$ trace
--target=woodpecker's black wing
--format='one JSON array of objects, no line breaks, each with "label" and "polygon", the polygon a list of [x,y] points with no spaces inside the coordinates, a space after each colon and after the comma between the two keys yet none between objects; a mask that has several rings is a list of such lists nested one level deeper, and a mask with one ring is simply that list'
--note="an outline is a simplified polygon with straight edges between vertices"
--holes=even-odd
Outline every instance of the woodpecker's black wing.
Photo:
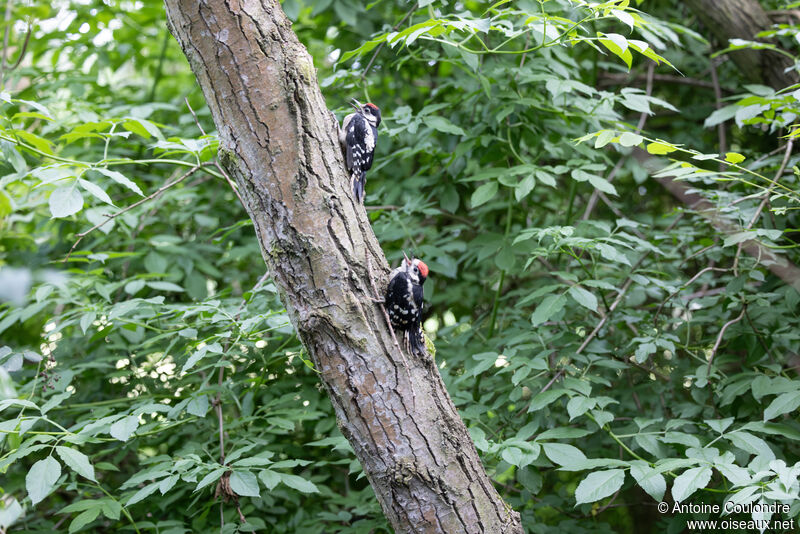
[{"label": "woodpecker's black wing", "polygon": [[412,290],[410,280],[404,272],[396,274],[390,281],[387,290],[385,302],[385,306],[393,324],[402,330],[406,330],[414,324],[416,312],[416,306],[412,299]]},{"label": "woodpecker's black wing", "polygon": [[364,166],[366,148],[364,145],[364,139],[368,136],[367,132],[369,127],[364,116],[356,112],[346,127],[346,164],[348,169],[352,172],[360,172],[369,168]]},{"label": "woodpecker's black wing", "polygon": [[414,302],[418,311],[418,313],[420,316],[423,308],[423,288],[421,284],[413,285],[413,290],[412,288]]}]

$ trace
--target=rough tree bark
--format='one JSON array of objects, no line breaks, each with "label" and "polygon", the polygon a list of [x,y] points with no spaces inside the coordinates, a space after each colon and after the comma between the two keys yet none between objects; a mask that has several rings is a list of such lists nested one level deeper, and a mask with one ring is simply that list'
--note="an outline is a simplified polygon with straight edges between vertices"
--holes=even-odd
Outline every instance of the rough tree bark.
[{"label": "rough tree bark", "polygon": [[[728,45],[728,40],[736,38],[748,40],[758,40],[756,34],[771,27],[771,23],[766,13],[757,0],[687,0],[687,4],[725,49]],[[765,83],[779,90],[798,81],[795,71],[783,72],[792,64],[789,59],[775,52],[764,50],[743,50],[733,52],[729,55],[745,76],[755,82]]]},{"label": "rough tree bark", "polygon": [[333,404],[341,430],[351,444],[386,515],[397,532],[490,533],[522,533],[519,515],[501,499],[485,472],[468,433],[430,359],[402,356],[395,346],[381,309],[371,300],[370,270],[378,288],[386,288],[388,265],[361,206],[353,202],[336,135],[337,129],[320,92],[312,59],[293,31],[277,0],[166,0],[168,24],[190,63],[205,96],[220,136],[220,161],[236,181],[256,231],[264,257],[286,305],[295,328],[314,362]]}]

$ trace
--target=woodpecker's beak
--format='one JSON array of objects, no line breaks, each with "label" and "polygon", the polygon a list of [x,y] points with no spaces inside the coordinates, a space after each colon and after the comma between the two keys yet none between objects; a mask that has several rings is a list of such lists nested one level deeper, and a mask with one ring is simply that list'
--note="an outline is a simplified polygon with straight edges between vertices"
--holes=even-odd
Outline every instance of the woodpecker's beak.
[{"label": "woodpecker's beak", "polygon": [[403,253],[406,263],[410,265],[412,264],[412,260],[409,259],[404,250]]},{"label": "woodpecker's beak", "polygon": [[357,111],[361,111],[362,107],[363,107],[359,101],[357,99],[353,98],[352,100],[351,98],[350,105]]}]

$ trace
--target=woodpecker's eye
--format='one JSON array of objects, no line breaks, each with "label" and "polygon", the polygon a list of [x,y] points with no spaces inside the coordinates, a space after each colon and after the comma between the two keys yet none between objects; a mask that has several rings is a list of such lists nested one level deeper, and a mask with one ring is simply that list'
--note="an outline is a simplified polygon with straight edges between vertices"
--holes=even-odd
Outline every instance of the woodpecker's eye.
[{"label": "woodpecker's eye", "polygon": [[418,274],[419,272],[419,271],[418,267],[414,266],[413,271],[414,269],[415,274]]}]

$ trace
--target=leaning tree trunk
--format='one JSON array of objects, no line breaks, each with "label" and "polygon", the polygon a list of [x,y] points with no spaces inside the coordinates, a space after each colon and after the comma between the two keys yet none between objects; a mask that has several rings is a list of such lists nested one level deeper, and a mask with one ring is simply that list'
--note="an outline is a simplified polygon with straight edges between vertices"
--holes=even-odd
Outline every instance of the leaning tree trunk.
[{"label": "leaning tree trunk", "polygon": [[[728,39],[760,40],[755,36],[760,32],[770,28],[772,24],[763,8],[757,0],[687,0],[687,4],[719,42],[723,48],[728,47]],[[744,76],[755,82],[766,83],[775,89],[781,89],[797,82],[797,74],[793,71],[785,72],[786,68],[791,66],[791,61],[781,54],[767,50],[755,50],[746,49],[732,52],[730,56]]]},{"label": "leaning tree trunk", "polygon": [[313,61],[293,31],[277,0],[245,0],[226,2],[215,0],[165,0],[170,28],[189,60],[209,106],[220,137],[219,159],[236,181],[256,231],[264,257],[301,340],[309,352],[332,401],[341,430],[354,449],[386,515],[397,532],[496,533],[522,533],[519,515],[501,499],[485,472],[468,433],[430,359],[405,356],[396,348],[380,307],[372,301],[372,276],[378,288],[385,288],[389,268],[362,206],[353,200],[337,139],[337,128],[318,87]]}]

